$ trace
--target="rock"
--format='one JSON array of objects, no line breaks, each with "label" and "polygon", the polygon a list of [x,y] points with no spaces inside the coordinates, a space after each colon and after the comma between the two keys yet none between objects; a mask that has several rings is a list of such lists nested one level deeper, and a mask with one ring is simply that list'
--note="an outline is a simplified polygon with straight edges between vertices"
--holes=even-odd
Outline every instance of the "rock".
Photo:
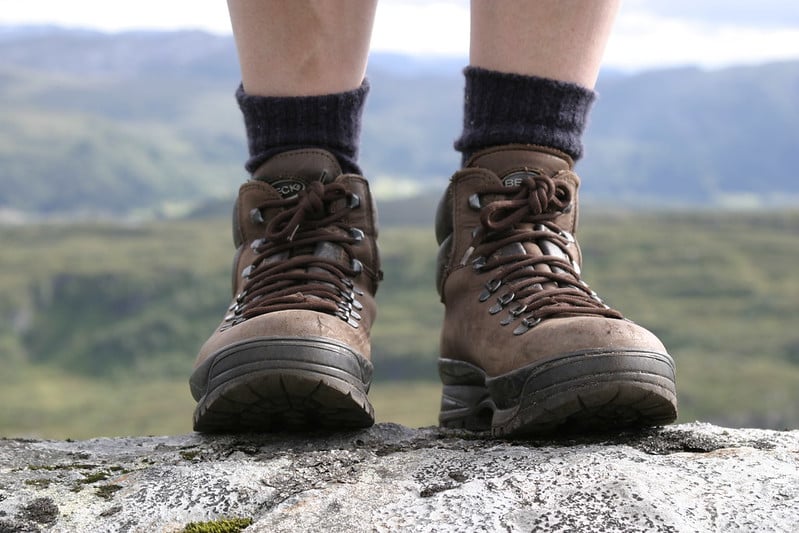
[{"label": "rock", "polygon": [[71,442],[7,439],[0,441],[0,531],[133,532],[181,532],[189,523],[241,518],[247,533],[293,531],[355,532],[362,531],[755,531],[796,531],[799,514],[799,431],[728,429],[698,423],[629,433],[553,440],[513,441],[492,440],[483,435],[434,428],[412,429],[384,423],[367,430],[337,434],[213,436],[195,434],[171,437],[119,438]]}]

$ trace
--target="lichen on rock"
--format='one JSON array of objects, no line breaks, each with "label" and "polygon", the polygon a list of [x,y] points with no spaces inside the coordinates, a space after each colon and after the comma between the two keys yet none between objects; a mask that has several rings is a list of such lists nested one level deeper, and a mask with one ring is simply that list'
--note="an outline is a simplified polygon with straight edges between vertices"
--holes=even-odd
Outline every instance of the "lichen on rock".
[{"label": "lichen on rock", "polygon": [[0,531],[114,532],[121,531],[182,532],[191,524],[234,526],[234,518],[251,521],[245,532],[469,531],[594,530],[613,531],[794,530],[799,506],[799,431],[728,429],[699,423],[618,434],[521,441],[494,440],[483,434],[433,428],[412,429],[392,424],[380,424],[366,430],[328,434],[200,435],[102,439],[74,442],[5,439],[0,441]]}]

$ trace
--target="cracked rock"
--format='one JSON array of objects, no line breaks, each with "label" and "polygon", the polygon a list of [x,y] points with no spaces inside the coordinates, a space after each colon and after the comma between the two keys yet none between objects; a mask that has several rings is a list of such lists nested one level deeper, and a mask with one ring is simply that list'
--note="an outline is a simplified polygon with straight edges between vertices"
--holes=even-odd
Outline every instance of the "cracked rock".
[{"label": "cracked rock", "polygon": [[169,437],[96,439],[76,442],[0,439],[0,531],[180,532],[187,524],[228,518],[253,520],[246,532],[497,531],[795,531],[799,510],[799,431],[728,429],[697,423],[666,428],[610,435],[526,441],[491,440],[487,435],[434,428],[411,429],[393,424],[379,424],[367,430],[332,434],[207,436],[198,434]]}]

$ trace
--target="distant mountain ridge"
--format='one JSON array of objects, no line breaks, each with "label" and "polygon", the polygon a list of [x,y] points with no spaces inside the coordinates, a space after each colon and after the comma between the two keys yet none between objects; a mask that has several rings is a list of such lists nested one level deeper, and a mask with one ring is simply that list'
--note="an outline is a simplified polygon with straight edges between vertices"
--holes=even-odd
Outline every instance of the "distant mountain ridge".
[{"label": "distant mountain ridge", "polygon": [[[184,212],[213,198],[231,198],[244,176],[242,167],[246,149],[241,118],[232,95],[240,76],[232,38],[195,31],[106,33],[52,28],[4,28],[0,29],[0,213],[12,211],[50,215],[107,214],[169,215]],[[712,71],[677,69],[629,75],[603,75],[598,88],[600,94],[586,138],[587,155],[579,164],[584,196],[603,203],[632,205],[767,206],[799,204],[799,107],[794,103],[799,90],[799,61]],[[365,116],[361,161],[366,172],[387,196],[397,184],[441,190],[460,159],[451,146],[460,129],[463,85],[460,60],[373,54],[368,72],[372,87]]]}]

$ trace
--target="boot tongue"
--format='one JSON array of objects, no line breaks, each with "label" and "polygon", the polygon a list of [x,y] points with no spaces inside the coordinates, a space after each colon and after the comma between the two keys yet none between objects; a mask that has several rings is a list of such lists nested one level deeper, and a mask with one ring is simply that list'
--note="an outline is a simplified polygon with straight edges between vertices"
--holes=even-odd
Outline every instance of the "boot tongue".
[{"label": "boot tongue", "polygon": [[[528,145],[510,145],[501,147],[488,149],[477,153],[467,162],[467,167],[487,169],[496,175],[506,188],[520,185],[521,181],[532,174],[553,176],[559,172],[573,169],[573,160],[566,154],[550,148]],[[534,242],[511,243],[502,247],[494,253],[494,257],[526,255],[538,256],[542,255],[559,257],[571,263],[571,258],[557,245],[552,240],[540,239]],[[534,275],[535,271],[554,272],[564,272],[558,267],[544,263],[533,266],[525,266],[524,269]],[[554,282],[546,282],[539,285],[541,289],[557,288],[558,284]]]},{"label": "boot tongue", "polygon": [[306,188],[309,183],[320,180],[324,183],[329,183],[342,174],[342,170],[336,158],[330,152],[319,149],[301,149],[281,153],[270,158],[253,173],[253,179],[267,182],[284,198],[294,196]]},{"label": "boot tongue", "polygon": [[[332,182],[343,173],[340,165],[332,153],[321,149],[298,149],[277,154],[266,161],[253,173],[253,179],[269,183],[284,199],[294,197],[314,181],[320,181],[325,184]],[[300,255],[310,255],[334,260],[347,265],[351,262],[346,252],[340,245],[324,241],[320,241],[277,254],[263,260],[272,264]],[[310,274],[326,274],[326,270],[320,267],[299,267],[293,271],[304,271]],[[295,296],[299,299],[320,299],[316,296],[304,295],[299,291]]]},{"label": "boot tongue", "polygon": [[517,186],[524,177],[532,173],[552,176],[558,172],[573,169],[573,160],[566,154],[553,149],[529,145],[509,145],[501,147],[484,150],[475,154],[467,163],[467,167],[487,169],[497,175],[506,187]]}]

